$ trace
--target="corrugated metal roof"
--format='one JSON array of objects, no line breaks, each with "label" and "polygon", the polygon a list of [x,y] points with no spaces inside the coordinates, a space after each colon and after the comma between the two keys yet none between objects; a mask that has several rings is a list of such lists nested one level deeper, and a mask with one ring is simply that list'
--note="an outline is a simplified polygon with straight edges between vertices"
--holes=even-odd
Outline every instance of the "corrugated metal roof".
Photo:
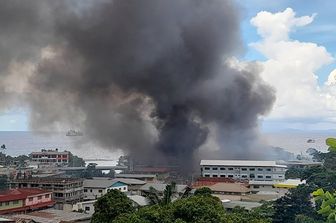
[{"label": "corrugated metal roof", "polygon": [[205,166],[247,166],[266,167],[285,167],[287,166],[277,165],[275,161],[262,161],[244,160],[201,160],[201,161],[200,165]]},{"label": "corrugated metal roof", "polygon": [[[152,187],[159,192],[163,192],[165,189],[167,185],[168,184],[156,183],[148,183],[144,185],[139,189],[145,191],[149,191],[149,188]],[[181,185],[177,184],[176,187],[178,193],[183,193],[185,190],[187,186],[188,185]]]}]

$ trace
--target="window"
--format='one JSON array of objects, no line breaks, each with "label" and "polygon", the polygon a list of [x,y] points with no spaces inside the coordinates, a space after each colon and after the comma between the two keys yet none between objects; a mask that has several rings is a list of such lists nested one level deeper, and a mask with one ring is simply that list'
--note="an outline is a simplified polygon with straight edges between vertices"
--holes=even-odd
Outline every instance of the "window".
[{"label": "window", "polygon": [[255,175],[254,174],[250,174],[250,178],[255,178]]},{"label": "window", "polygon": [[90,189],[91,194],[92,193],[92,189]]},{"label": "window", "polygon": [[271,179],[273,177],[269,176],[266,176],[267,179]]},{"label": "window", "polygon": [[90,207],[86,206],[85,209],[85,211],[90,211]]},{"label": "window", "polygon": [[14,204],[18,204],[20,202],[18,200],[14,200],[13,203]]},{"label": "window", "polygon": [[247,178],[247,175],[243,175],[240,177],[244,178]]},{"label": "window", "polygon": [[272,171],[272,169],[271,168],[267,168],[266,171]]},{"label": "window", "polygon": [[225,179],[226,175],[220,175],[220,177],[224,177]]},{"label": "window", "polygon": [[87,192],[87,189],[84,189],[84,192]]},{"label": "window", "polygon": [[32,201],[33,201],[33,197],[31,197],[27,200]]},{"label": "window", "polygon": [[233,170],[233,168],[228,168],[228,170]]},{"label": "window", "polygon": [[38,196],[38,200],[41,200],[42,198],[42,196]]},{"label": "window", "polygon": [[212,170],[218,170],[218,168],[217,167],[213,167]]},{"label": "window", "polygon": [[247,171],[247,168],[243,168],[240,170],[244,171]]},{"label": "window", "polygon": [[0,202],[0,208],[2,206],[2,202]]},{"label": "window", "polygon": [[205,174],[204,177],[210,177],[210,175],[209,174]]},{"label": "window", "polygon": [[219,176],[215,174],[213,175],[211,176],[213,177],[217,177]]},{"label": "window", "polygon": [[210,170],[210,168],[208,167],[203,168],[206,170]]},{"label": "window", "polygon": [[233,178],[233,175],[228,175],[229,178]]},{"label": "window", "polygon": [[279,178],[283,178],[283,176],[281,175],[279,175]]},{"label": "window", "polygon": [[263,168],[258,168],[258,171],[263,171]]},{"label": "window", "polygon": [[50,194],[46,194],[45,197],[45,198],[49,198],[50,196]]},{"label": "window", "polygon": [[104,191],[101,189],[99,189],[98,192],[101,193]]},{"label": "window", "polygon": [[123,190],[126,190],[126,187],[123,187]]},{"label": "window", "polygon": [[258,175],[257,178],[259,178],[259,179],[264,177],[262,175]]},{"label": "window", "polygon": [[220,170],[225,170],[225,168],[223,167],[221,167]]},{"label": "window", "polygon": [[255,168],[251,168],[248,170],[252,171],[255,171]]},{"label": "window", "polygon": [[254,185],[253,188],[259,188],[259,186],[258,185]]},{"label": "window", "polygon": [[8,206],[9,204],[9,202],[5,202],[5,206]]}]

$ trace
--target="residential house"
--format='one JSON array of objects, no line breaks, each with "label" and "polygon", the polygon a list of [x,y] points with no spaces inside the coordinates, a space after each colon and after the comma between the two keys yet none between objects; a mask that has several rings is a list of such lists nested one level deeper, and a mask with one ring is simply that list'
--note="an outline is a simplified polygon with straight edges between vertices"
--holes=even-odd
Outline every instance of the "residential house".
[{"label": "residential house", "polygon": [[30,188],[28,189],[11,189],[4,192],[0,193],[0,214],[19,213],[33,210],[42,208],[46,208],[54,205],[56,203],[52,199],[52,192],[43,190],[36,188]]}]

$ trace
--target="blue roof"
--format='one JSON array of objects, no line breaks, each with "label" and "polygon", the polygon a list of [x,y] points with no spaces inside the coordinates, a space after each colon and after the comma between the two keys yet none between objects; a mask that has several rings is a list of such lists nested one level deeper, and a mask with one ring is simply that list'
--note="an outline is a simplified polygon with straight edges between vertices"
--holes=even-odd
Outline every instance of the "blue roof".
[{"label": "blue roof", "polygon": [[112,187],[117,187],[126,186],[128,185],[122,182],[118,181],[119,182],[115,182],[115,183],[110,186]]}]

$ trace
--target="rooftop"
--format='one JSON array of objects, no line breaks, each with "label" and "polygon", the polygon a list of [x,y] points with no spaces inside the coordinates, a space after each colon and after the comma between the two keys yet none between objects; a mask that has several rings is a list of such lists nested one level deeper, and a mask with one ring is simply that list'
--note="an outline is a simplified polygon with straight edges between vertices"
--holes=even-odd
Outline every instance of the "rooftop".
[{"label": "rooftop", "polygon": [[214,192],[220,192],[237,193],[247,193],[251,191],[249,190],[251,189],[247,188],[247,185],[242,183],[226,183],[220,182],[213,185],[207,187],[209,188]]},{"label": "rooftop", "polygon": [[89,179],[85,179],[83,182],[83,187],[86,188],[107,188],[109,187],[114,183],[116,182],[112,180],[107,180],[103,179],[105,180]]},{"label": "rooftop", "polygon": [[49,184],[55,183],[61,184],[59,183],[72,183],[84,181],[82,179],[78,178],[65,178],[47,177],[40,178],[38,177],[32,177],[34,178],[20,179],[16,179],[11,182],[16,183],[51,183]]},{"label": "rooftop", "polygon": [[0,202],[16,200],[20,200],[25,199],[30,196],[42,194],[47,193],[51,193],[51,192],[44,190],[36,188],[22,188],[18,189],[11,189],[0,193]]},{"label": "rooftop", "polygon": [[116,177],[121,178],[154,178],[157,176],[154,174],[116,174]]},{"label": "rooftop", "polygon": [[[168,184],[158,183],[148,183],[144,185],[139,189],[145,191],[149,191],[150,189],[150,187],[152,187],[159,192],[163,192],[165,189],[167,185]],[[187,187],[187,185],[181,185],[177,184],[176,187],[178,193],[183,193]]]},{"label": "rooftop", "polygon": [[68,212],[61,210],[51,209],[47,209],[45,210],[37,211],[25,214],[21,214],[10,216],[13,218],[18,220],[21,219],[29,220],[33,220],[38,223],[50,223],[71,222],[90,222],[90,220],[92,216],[91,214],[74,212]]},{"label": "rooftop", "polygon": [[244,160],[201,160],[200,166],[247,166],[266,167],[283,167],[285,168],[287,166],[281,165],[277,165],[275,161],[262,161]]}]

